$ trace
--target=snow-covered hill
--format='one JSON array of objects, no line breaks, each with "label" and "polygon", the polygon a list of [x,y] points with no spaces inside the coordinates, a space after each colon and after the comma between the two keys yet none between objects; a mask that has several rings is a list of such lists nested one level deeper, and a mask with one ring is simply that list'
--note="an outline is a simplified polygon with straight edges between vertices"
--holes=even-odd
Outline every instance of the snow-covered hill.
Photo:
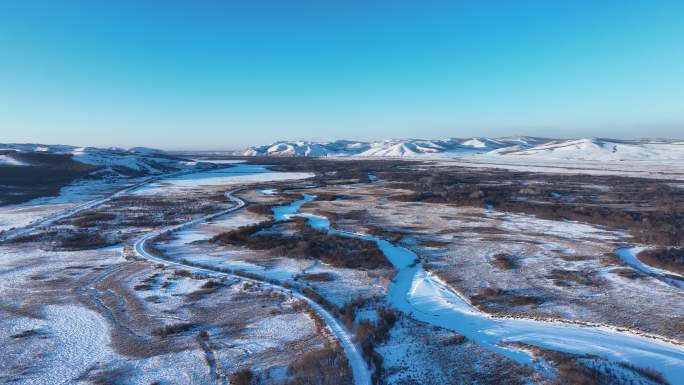
[{"label": "snow-covered hill", "polygon": [[408,139],[367,142],[342,140],[333,142],[281,141],[269,145],[252,147],[244,151],[242,155],[253,156],[295,156],[328,157],[452,157],[471,156],[477,158],[486,158],[499,157],[507,159],[566,160],[619,161],[665,160],[684,161],[684,141],[666,140],[618,140],[598,138],[568,139],[551,139],[530,137],[479,138],[436,140]]},{"label": "snow-covered hill", "polygon": [[529,148],[506,148],[490,153],[509,157],[523,157],[542,158],[552,160],[580,160],[603,161],[649,161],[684,160],[684,141],[658,140],[649,140],[629,141],[595,138],[586,138],[574,140],[556,140]]},{"label": "snow-covered hill", "polygon": [[80,147],[64,145],[18,144],[0,144],[0,165],[21,167],[32,166],[54,166],[62,161],[67,167],[66,162],[75,162],[98,167],[98,172],[120,174],[125,176],[146,175],[153,175],[185,168],[188,162],[183,159],[168,155],[160,150],[139,147],[128,149],[114,147],[110,148]]},{"label": "snow-covered hill", "polygon": [[244,151],[242,155],[253,156],[299,156],[322,157],[331,156],[340,157],[349,156],[372,157],[408,157],[443,154],[448,155],[457,155],[483,153],[506,147],[518,145],[524,148],[549,141],[545,139],[524,137],[512,137],[499,139],[481,138],[434,140],[412,139],[398,139],[370,142],[342,140],[331,142],[290,141],[280,141],[272,144],[252,147]]},{"label": "snow-covered hill", "polygon": [[168,154],[160,150],[138,147],[132,149],[81,147],[62,145],[22,144],[0,144],[0,205],[20,204],[37,199],[47,199],[60,204],[85,199],[96,199],[102,195],[148,178],[172,174],[207,170],[221,166],[208,163],[189,160]]},{"label": "snow-covered hill", "polygon": [[243,155],[250,156],[307,156],[311,157],[332,156],[347,156],[354,155],[369,149],[368,143],[358,142],[340,140],[333,142],[285,141],[281,141],[266,145],[251,147],[243,152]]}]

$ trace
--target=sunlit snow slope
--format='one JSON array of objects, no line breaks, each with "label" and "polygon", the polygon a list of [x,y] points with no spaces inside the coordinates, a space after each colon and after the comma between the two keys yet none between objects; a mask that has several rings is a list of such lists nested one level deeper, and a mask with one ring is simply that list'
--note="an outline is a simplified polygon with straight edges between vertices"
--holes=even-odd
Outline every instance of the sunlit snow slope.
[{"label": "sunlit snow slope", "polygon": [[479,138],[435,140],[410,139],[367,142],[342,140],[333,142],[281,141],[268,145],[251,147],[242,153],[248,156],[296,156],[319,157],[460,157],[465,156],[509,159],[564,160],[621,161],[684,161],[684,141],[668,140],[621,140],[597,138],[567,139],[550,139],[530,137],[504,137],[502,138]]}]

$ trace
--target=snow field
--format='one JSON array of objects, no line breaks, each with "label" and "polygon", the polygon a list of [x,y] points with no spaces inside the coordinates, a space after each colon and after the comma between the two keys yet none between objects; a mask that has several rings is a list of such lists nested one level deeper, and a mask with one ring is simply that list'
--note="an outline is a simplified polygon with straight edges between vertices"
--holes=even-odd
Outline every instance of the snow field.
[{"label": "snow field", "polygon": [[[375,240],[385,255],[399,271],[393,280],[387,300],[390,305],[421,321],[458,332],[488,349],[525,364],[532,364],[531,358],[528,353],[513,349],[500,347],[500,343],[518,341],[550,349],[579,354],[595,354],[619,362],[626,361],[637,366],[658,370],[671,380],[684,378],[684,346],[604,327],[582,326],[570,323],[541,321],[530,319],[498,318],[482,313],[449,287],[435,279],[422,269],[422,265],[413,263],[418,257],[409,250],[373,236],[330,230],[331,232],[348,236]],[[571,233],[584,234],[588,229],[583,225],[577,225]],[[320,221],[313,225],[320,226]]]}]

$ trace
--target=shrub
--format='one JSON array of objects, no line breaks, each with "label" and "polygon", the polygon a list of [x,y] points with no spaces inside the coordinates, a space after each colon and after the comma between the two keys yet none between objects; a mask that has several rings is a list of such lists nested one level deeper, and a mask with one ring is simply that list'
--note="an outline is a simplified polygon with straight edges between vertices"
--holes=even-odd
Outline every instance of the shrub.
[{"label": "shrub", "polygon": [[114,243],[109,241],[107,238],[98,233],[94,233],[85,231],[78,231],[74,232],[70,232],[60,239],[60,246],[67,250],[79,250],[96,249],[112,245]]},{"label": "shrub", "polygon": [[684,248],[680,247],[662,247],[658,248],[644,250],[638,254],[638,258],[645,263],[659,268],[668,269],[681,274],[684,274]]},{"label": "shrub", "polygon": [[327,346],[321,349],[307,352],[298,357],[295,361],[288,366],[288,373],[292,378],[285,383],[288,385],[331,385],[348,384],[352,383],[352,373],[344,353],[341,348],[334,346]]},{"label": "shrub", "polygon": [[472,296],[471,297],[471,301],[477,306],[486,308],[492,305],[509,306],[538,305],[544,302],[543,298],[538,296],[532,295],[514,290],[506,290],[499,288],[485,288],[485,289]]},{"label": "shrub", "polygon": [[518,265],[515,257],[507,254],[500,253],[494,255],[491,260],[491,264],[496,267],[503,270],[512,270],[517,269]]},{"label": "shrub", "polygon": [[311,273],[299,274],[296,278],[298,279],[310,281],[325,282],[334,281],[334,275],[328,272],[321,272],[319,273]]},{"label": "shrub", "polygon": [[454,334],[446,339],[443,343],[446,346],[460,345],[468,341],[468,339],[464,336],[460,334],[454,333]]},{"label": "shrub", "polygon": [[231,385],[251,385],[253,380],[254,376],[253,372],[249,368],[245,369],[241,369],[236,372],[232,373],[229,380]]},{"label": "shrub", "polygon": [[107,222],[115,219],[117,215],[113,213],[99,212],[90,212],[83,214],[73,220],[73,224],[78,227],[85,228],[91,227],[99,223],[103,222]]},{"label": "shrub", "polygon": [[270,250],[275,254],[297,259],[306,258],[312,258],[337,267],[373,269],[391,266],[375,242],[354,238],[333,235],[315,230],[308,226],[304,219],[298,218],[294,222],[298,230],[298,235],[288,236],[273,232],[262,234],[256,234],[262,230],[273,226],[276,222],[266,221],[257,224],[246,226],[215,236],[212,240],[214,243],[244,246],[256,250]]},{"label": "shrub", "polygon": [[555,284],[559,286],[569,286],[567,282],[573,282],[580,285],[591,286],[599,286],[603,285],[603,279],[594,272],[592,271],[566,270],[562,269],[553,269],[547,278],[553,279]]},{"label": "shrub", "polygon": [[378,321],[363,320],[358,323],[355,333],[357,339],[364,355],[369,362],[375,368],[373,378],[373,383],[378,383],[382,372],[382,358],[375,350],[375,346],[384,343],[389,339],[390,331],[398,319],[399,314],[396,310],[385,308],[377,309]]},{"label": "shrub", "polygon": [[182,333],[190,330],[196,325],[193,323],[177,323],[175,324],[171,324],[156,328],[152,330],[152,335],[158,336],[162,338],[165,338],[170,335]]}]

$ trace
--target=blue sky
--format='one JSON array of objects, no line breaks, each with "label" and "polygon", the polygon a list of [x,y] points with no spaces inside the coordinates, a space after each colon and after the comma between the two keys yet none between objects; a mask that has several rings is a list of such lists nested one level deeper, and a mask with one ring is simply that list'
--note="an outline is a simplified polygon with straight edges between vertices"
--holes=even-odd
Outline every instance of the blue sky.
[{"label": "blue sky", "polygon": [[600,136],[613,137],[684,137],[684,1],[509,1],[353,1],[285,1],[279,0],[217,1],[22,1],[0,0],[0,142],[33,142],[205,149],[235,148],[282,139],[374,139],[412,137],[431,138],[525,134],[556,137]]}]

